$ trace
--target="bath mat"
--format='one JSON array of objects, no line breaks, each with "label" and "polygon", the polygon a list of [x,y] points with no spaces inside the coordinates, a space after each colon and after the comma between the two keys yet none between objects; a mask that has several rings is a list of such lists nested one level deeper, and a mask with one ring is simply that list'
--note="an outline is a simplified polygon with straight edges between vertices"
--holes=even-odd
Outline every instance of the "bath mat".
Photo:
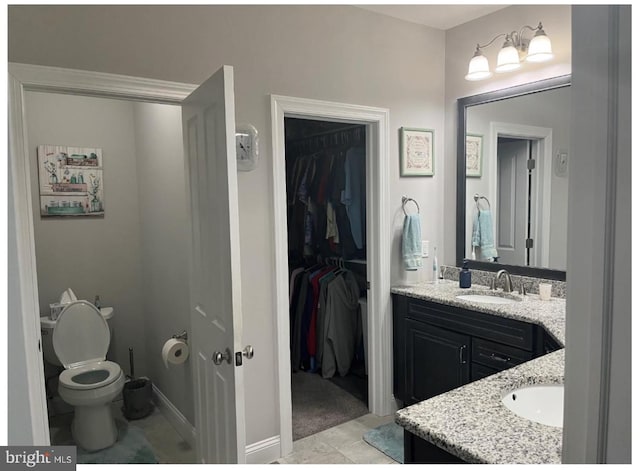
[{"label": "bath mat", "polygon": [[77,459],[79,464],[154,464],[158,463],[151,446],[147,440],[142,430],[136,427],[121,422],[117,424],[118,426],[118,439],[114,445],[106,449],[95,452],[89,452],[79,447],[77,450]]},{"label": "bath mat", "polygon": [[404,463],[404,429],[393,422],[391,422],[367,431],[363,436],[364,441],[399,463]]}]

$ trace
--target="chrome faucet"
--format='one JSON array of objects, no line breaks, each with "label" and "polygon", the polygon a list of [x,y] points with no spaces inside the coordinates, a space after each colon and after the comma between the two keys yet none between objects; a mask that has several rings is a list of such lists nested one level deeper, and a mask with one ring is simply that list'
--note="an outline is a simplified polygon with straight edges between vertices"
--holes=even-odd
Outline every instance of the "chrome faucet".
[{"label": "chrome faucet", "polygon": [[506,275],[504,283],[503,288],[505,292],[509,292],[513,291],[512,286],[512,282],[511,277],[508,271],[504,269],[500,269],[496,274],[495,281],[496,281],[496,285],[498,284],[502,275]]}]

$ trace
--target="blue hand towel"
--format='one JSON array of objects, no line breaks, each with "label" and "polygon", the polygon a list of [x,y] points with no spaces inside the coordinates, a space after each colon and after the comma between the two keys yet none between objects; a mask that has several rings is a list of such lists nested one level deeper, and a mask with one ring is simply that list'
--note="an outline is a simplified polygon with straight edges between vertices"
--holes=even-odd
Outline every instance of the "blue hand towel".
[{"label": "blue hand towel", "polygon": [[491,210],[479,210],[473,220],[472,237],[472,249],[479,248],[480,250],[480,260],[492,260],[498,256],[497,251],[494,246],[493,229]]},{"label": "blue hand towel", "polygon": [[419,214],[413,214],[405,216],[403,227],[402,246],[402,252],[405,269],[409,271],[414,271],[422,267],[422,262],[421,243],[422,239],[421,232],[421,222]]}]

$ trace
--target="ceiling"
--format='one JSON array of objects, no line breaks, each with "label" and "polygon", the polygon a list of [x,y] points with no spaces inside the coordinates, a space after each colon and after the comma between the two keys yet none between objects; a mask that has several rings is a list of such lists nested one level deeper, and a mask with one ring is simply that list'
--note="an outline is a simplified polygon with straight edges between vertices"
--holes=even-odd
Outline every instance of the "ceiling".
[{"label": "ceiling", "polygon": [[353,5],[358,7],[403,20],[443,30],[446,30],[510,6],[505,4],[499,5],[467,4],[465,5],[457,4],[413,4],[409,5]]}]

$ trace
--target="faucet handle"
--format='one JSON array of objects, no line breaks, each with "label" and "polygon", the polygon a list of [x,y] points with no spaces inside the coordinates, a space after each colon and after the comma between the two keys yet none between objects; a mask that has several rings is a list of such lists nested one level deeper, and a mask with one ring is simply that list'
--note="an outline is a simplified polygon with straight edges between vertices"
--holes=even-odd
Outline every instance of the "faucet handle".
[{"label": "faucet handle", "polygon": [[491,278],[490,283],[490,289],[492,290],[496,290],[496,282],[495,278]]},{"label": "faucet handle", "polygon": [[520,285],[519,294],[525,296],[527,293],[527,291],[524,280]]}]

